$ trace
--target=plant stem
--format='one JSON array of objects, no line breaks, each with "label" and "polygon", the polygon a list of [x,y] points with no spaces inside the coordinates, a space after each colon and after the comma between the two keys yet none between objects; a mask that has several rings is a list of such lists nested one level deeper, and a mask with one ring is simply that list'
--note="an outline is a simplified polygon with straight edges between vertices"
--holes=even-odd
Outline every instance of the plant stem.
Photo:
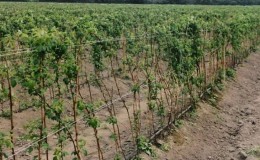
[{"label": "plant stem", "polygon": [[[9,67],[7,60],[6,59],[7,75],[7,79],[8,83],[9,95],[8,93],[9,98],[10,112],[10,116],[11,128],[10,130],[11,142],[13,145],[14,146],[14,141],[13,133],[14,127],[13,112],[13,101],[12,92],[12,88],[10,80]],[[16,158],[15,155],[14,147],[13,147],[12,146],[12,150],[13,160],[17,159]]]}]

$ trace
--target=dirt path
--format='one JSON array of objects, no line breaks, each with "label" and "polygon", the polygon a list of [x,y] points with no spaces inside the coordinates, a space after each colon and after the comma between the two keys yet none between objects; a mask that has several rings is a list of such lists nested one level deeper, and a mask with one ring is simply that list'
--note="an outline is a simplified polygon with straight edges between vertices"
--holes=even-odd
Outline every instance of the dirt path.
[{"label": "dirt path", "polygon": [[[168,160],[245,160],[255,160],[260,159],[260,55],[258,50],[258,54],[251,54],[243,64],[237,68],[236,78],[227,84],[222,98],[216,108],[205,103],[201,103],[196,112],[192,114],[192,116],[183,121],[181,127],[174,132],[164,140],[159,140],[162,144],[161,149],[154,147],[157,155],[155,159]],[[144,155],[141,155],[146,159],[151,159]]]}]

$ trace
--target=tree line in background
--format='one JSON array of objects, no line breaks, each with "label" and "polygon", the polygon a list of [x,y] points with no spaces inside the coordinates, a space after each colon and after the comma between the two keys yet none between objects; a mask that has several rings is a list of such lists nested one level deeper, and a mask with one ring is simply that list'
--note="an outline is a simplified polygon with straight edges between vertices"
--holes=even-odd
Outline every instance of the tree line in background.
[{"label": "tree line in background", "polygon": [[[5,1],[18,1],[23,2],[27,1],[36,2],[65,2],[72,3],[76,2],[83,3],[125,3],[144,4],[193,4],[212,5],[260,5],[260,0],[4,0]],[[4,1],[2,0],[0,0],[0,1]]]}]

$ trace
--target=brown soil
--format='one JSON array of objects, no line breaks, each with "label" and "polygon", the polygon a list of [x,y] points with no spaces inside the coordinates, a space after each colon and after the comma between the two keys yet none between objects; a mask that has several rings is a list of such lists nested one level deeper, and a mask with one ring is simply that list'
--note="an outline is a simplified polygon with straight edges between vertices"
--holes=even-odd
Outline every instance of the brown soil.
[{"label": "brown soil", "polygon": [[[239,151],[253,151],[254,147],[260,146],[260,122],[259,118],[260,112],[260,84],[260,70],[256,70],[260,67],[260,54],[252,54],[244,65],[238,69],[236,80],[229,83],[222,100],[217,107],[222,109],[217,109],[202,102],[195,115],[185,121],[183,126],[166,139],[162,147],[170,152],[165,152],[159,149],[156,149],[158,159],[209,159],[229,159],[232,157],[236,159],[239,155]],[[104,73],[103,77],[106,77],[103,81],[107,88],[109,93],[114,95],[112,99],[117,99],[117,101],[113,102],[119,125],[122,143],[122,147],[126,155],[133,153],[135,149],[133,145],[128,116],[122,101],[118,99],[118,93],[116,93],[116,87],[113,78],[108,75],[110,73]],[[106,107],[97,113],[95,114],[101,121],[101,127],[98,129],[101,146],[105,159],[113,159],[116,151],[115,143],[109,137],[113,131],[112,126],[105,121],[109,115]],[[25,124],[39,116],[39,110],[34,108],[30,108],[14,114],[15,129],[14,130],[16,150],[28,143],[23,140],[17,139],[26,132],[23,128]],[[87,144],[88,156],[83,159],[98,159],[97,154],[97,148],[93,130],[85,125],[82,121],[78,121],[79,139],[85,140]],[[137,98],[140,104],[137,104],[142,108],[141,112],[142,122],[141,131],[142,135],[150,136],[152,129],[151,116],[147,110],[147,103],[146,99],[147,87],[143,86],[141,90],[140,97]],[[122,95],[128,94],[133,82],[121,77],[117,77],[120,90]],[[133,120],[133,95],[131,94],[124,97],[124,99],[131,115],[131,120]],[[91,86],[92,95],[97,102],[99,100],[104,102],[103,97],[98,87]],[[88,103],[90,97],[87,86],[82,84],[80,91],[82,95],[82,99]],[[10,127],[10,120],[0,117],[0,130],[8,131]],[[51,149],[50,154],[52,154],[57,142],[57,135],[48,138]],[[26,159],[31,160],[36,151],[31,154],[23,152],[16,157],[19,159]],[[71,103],[71,98],[65,97],[66,108],[69,116],[72,116]],[[73,149],[72,143],[67,140],[64,149],[70,153]],[[87,71],[92,69],[88,64],[81,68],[86,68]],[[139,71],[139,80],[143,80],[144,76]],[[48,121],[49,131],[51,126],[55,122]],[[79,81],[84,84],[84,75]],[[68,156],[64,159],[72,160],[72,156]],[[109,100],[110,98],[105,91],[105,97]],[[18,100],[23,102],[23,98]],[[79,115],[78,119],[83,118]],[[248,141],[249,137],[253,139]],[[162,97],[165,95],[162,92]],[[42,157],[45,158],[43,153]]]},{"label": "brown soil", "polygon": [[242,65],[238,67],[235,79],[226,83],[226,87],[221,99],[216,107],[214,107],[206,103],[200,103],[195,113],[190,113],[188,118],[182,121],[182,125],[176,129],[166,138],[162,140],[157,140],[162,147],[153,147],[157,155],[156,158],[150,158],[144,154],[140,155],[145,159],[176,160],[240,160],[244,159],[249,160],[255,160],[260,159],[260,54],[255,53],[250,55],[246,61]]},{"label": "brown soil", "polygon": [[[132,138],[128,115],[126,109],[127,107],[130,114],[131,121],[133,121],[133,111],[134,99],[131,91],[131,87],[133,84],[132,80],[126,78],[122,75],[117,76],[117,81],[119,89],[126,106],[124,106],[123,102],[120,98],[115,83],[114,78],[109,75],[110,73],[105,70],[101,76],[103,80],[102,88],[104,95],[108,101],[108,105],[106,105],[100,88],[92,84],[90,88],[94,102],[100,102],[98,112],[96,112],[96,117],[100,118],[101,124],[98,130],[98,135],[100,139],[100,145],[105,159],[113,159],[118,149],[114,141],[109,137],[114,133],[112,125],[107,123],[106,120],[109,116],[108,108],[114,107],[120,131],[121,147],[124,150],[127,157],[133,153],[135,149]],[[20,102],[29,101],[32,100],[26,91],[19,87],[19,89],[15,90],[16,99],[15,103],[17,103],[14,108],[15,111],[13,116],[15,126],[14,130],[15,148],[15,153],[21,149],[26,148],[27,144],[31,143],[20,138],[27,132],[24,128],[25,125],[39,117],[40,119],[40,110],[35,107],[30,107],[21,111],[19,109]],[[87,126],[83,121],[82,115],[77,117],[77,122],[79,139],[86,141],[86,148],[88,152],[88,156],[86,156],[82,159],[98,159],[98,154],[96,141],[93,129]],[[150,116],[147,110],[147,105],[146,94],[148,88],[144,85],[141,86],[140,97],[137,95],[138,102],[137,106],[142,106],[141,114],[142,118],[142,122],[141,131],[143,135],[149,135],[151,131]],[[84,74],[89,72],[93,73],[93,66],[88,61],[83,59],[82,68],[80,82],[81,86],[80,91],[82,98],[85,102],[90,102],[90,96],[88,86],[87,86]],[[47,122],[48,134],[52,135],[48,137],[48,142],[50,146],[49,156],[52,160],[54,151],[57,146],[58,137],[57,134],[53,135],[51,133],[55,132],[51,128],[56,122],[49,120]],[[66,110],[66,116],[72,117],[72,100],[69,94],[64,93],[63,98]],[[0,131],[8,132],[10,128],[10,120],[0,116]],[[19,153],[16,157],[22,160],[30,160],[37,154],[36,149],[31,153],[28,153],[24,151]],[[70,154],[75,150],[72,143],[68,138],[64,143],[63,149]],[[139,71],[135,73],[139,77],[140,83],[144,81],[144,76],[142,72]],[[4,109],[9,110],[8,102],[5,102],[1,107]],[[50,98],[52,94],[46,92],[47,102],[51,103]],[[70,160],[74,157],[69,155],[64,159]],[[42,159],[45,159],[45,152],[42,151]],[[10,154],[10,149],[4,151]],[[113,100],[113,104],[109,104],[111,99]],[[73,136],[75,134],[73,129],[71,129]],[[113,96],[109,97],[108,93]],[[105,86],[108,88],[106,92]]]}]

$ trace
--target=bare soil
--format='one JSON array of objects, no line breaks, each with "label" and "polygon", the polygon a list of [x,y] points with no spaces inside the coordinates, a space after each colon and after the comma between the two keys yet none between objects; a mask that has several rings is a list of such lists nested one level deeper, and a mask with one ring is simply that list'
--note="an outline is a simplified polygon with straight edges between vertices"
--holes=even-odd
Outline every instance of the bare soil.
[{"label": "bare soil", "polygon": [[[160,140],[163,145],[159,148],[153,147],[157,155],[156,159],[180,159],[184,160],[201,159],[226,159],[255,158],[259,157],[260,148],[260,54],[253,54],[238,68],[236,79],[228,83],[223,95],[223,98],[216,107],[211,106],[206,103],[200,103],[196,112],[192,113],[190,117],[183,121],[181,127],[174,131],[165,140]],[[122,100],[118,99],[118,93],[116,93],[116,87],[113,78],[105,75],[103,81],[108,89],[104,96],[109,100],[111,99],[106,93],[109,93],[113,95],[112,99],[117,99],[113,104],[117,117],[120,121],[118,122],[122,143],[122,147],[126,155],[133,153],[135,149],[132,143],[132,139],[128,116]],[[114,142],[109,138],[113,131],[112,126],[105,122],[109,115],[107,109],[106,107],[95,114],[101,121],[101,127],[98,129],[101,146],[105,159],[113,159],[116,152],[116,147]],[[14,130],[16,150],[28,143],[18,138],[26,132],[23,126],[37,117],[39,117],[39,110],[33,108],[29,108],[20,112],[15,112],[14,117],[15,128]],[[93,130],[87,126],[82,121],[78,121],[79,138],[85,140],[87,144],[88,156],[83,159],[98,159],[96,142]],[[142,135],[149,135],[152,127],[151,121],[151,117],[148,111],[146,97],[147,87],[143,86],[141,90],[140,97],[138,97],[138,106],[143,109],[141,111],[142,122],[141,131]],[[123,99],[125,100],[126,106],[131,114],[131,119],[133,119],[133,94],[128,94],[133,82],[121,77],[117,77],[119,88],[122,95],[126,95]],[[103,97],[98,87],[91,86],[92,97],[95,97],[95,101],[103,101]],[[8,131],[10,127],[10,123],[8,119],[0,117],[0,130]],[[90,98],[89,91],[86,85],[82,85],[80,91],[84,101],[88,102]],[[36,153],[36,151],[31,154],[23,152],[18,155],[18,159],[30,160]],[[54,151],[57,141],[57,135],[48,138],[51,149],[50,153]],[[65,97],[67,113],[70,117],[72,113],[71,106],[71,98]],[[72,143],[67,141],[64,149],[67,151],[73,151]],[[137,73],[141,81],[145,78],[141,73]],[[81,68],[86,68],[86,71],[91,70],[91,66],[87,65]],[[49,132],[51,132],[50,127],[55,122],[49,121]],[[152,159],[145,155],[141,155],[146,159]],[[73,159],[70,155],[64,159]],[[84,83],[84,76],[80,82]]]},{"label": "bare soil", "polygon": [[189,114],[190,116],[181,121],[181,126],[173,130],[166,138],[157,140],[161,147],[152,146],[157,156],[155,158],[151,158],[144,154],[140,155],[145,159],[176,160],[256,160],[260,159],[260,56],[259,52],[251,54],[245,62],[237,68],[236,76],[233,80],[226,82],[225,89],[222,93],[221,97],[222,97],[217,106],[213,107],[205,102],[200,103],[196,111]]}]

